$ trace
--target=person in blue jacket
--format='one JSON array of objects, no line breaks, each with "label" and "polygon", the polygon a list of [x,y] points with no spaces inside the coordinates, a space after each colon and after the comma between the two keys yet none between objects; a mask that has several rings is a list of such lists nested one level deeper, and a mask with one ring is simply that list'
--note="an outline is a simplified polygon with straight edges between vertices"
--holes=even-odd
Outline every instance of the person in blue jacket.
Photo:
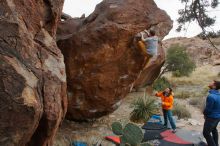
[{"label": "person in blue jacket", "polygon": [[214,81],[209,85],[210,91],[209,89],[209,94],[207,97],[206,102],[206,106],[203,113],[204,115],[205,120],[203,130],[203,134],[207,142],[208,146],[219,146],[218,143],[218,135],[217,126],[220,120],[220,90],[219,92],[220,86],[220,81]]}]

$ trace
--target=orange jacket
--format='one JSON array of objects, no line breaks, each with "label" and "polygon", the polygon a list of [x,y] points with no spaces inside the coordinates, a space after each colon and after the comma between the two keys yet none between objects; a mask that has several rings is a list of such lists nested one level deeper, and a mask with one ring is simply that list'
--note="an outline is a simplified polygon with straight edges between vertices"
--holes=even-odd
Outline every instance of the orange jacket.
[{"label": "orange jacket", "polygon": [[173,98],[173,94],[172,93],[169,97],[165,97],[163,94],[163,92],[160,92],[156,93],[157,98],[158,97],[161,97],[162,103],[162,108],[166,110],[168,110],[172,109],[174,100]]}]

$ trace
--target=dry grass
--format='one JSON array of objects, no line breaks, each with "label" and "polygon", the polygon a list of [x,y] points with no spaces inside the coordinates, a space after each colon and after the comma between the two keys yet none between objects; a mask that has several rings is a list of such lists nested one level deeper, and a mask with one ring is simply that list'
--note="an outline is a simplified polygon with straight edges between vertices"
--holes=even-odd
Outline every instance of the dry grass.
[{"label": "dry grass", "polygon": [[[178,84],[175,90],[174,98],[183,99],[195,98],[199,98],[207,96],[208,91],[208,87],[194,86],[187,85],[185,86],[186,85],[181,85],[182,89],[181,90],[179,85]],[[190,91],[189,89],[190,87]]]},{"label": "dry grass", "polygon": [[174,106],[173,110],[173,114],[177,116],[179,120],[180,119],[186,119],[191,118],[191,113],[190,112],[186,107],[186,106],[179,103],[176,103]]},{"label": "dry grass", "polygon": [[212,42],[216,45],[219,46],[220,44],[220,38],[215,38],[213,40],[212,38]]},{"label": "dry grass", "polygon": [[220,78],[218,76],[218,72],[214,71],[211,65],[208,65],[204,66],[196,68],[196,70],[188,77],[173,77],[171,73],[169,73],[165,75],[172,84],[179,85],[204,85],[204,86],[208,84],[211,81],[215,79],[216,79]]},{"label": "dry grass", "polygon": [[204,97],[195,97],[197,98],[192,98],[189,100],[189,104],[200,109],[202,112],[204,110],[205,102],[205,101]]},{"label": "dry grass", "polygon": [[180,91],[175,93],[175,98],[182,99],[187,99],[191,97],[192,95],[193,94],[187,91],[183,92],[185,91]]},{"label": "dry grass", "polygon": [[[205,97],[206,97],[208,92],[208,88],[207,85],[214,80],[219,79],[219,72],[214,69],[212,65],[207,65],[198,68],[188,77],[174,77],[170,74],[166,74],[167,79],[171,82],[171,84],[175,85],[174,94],[175,98],[179,98],[184,100],[189,99],[188,102],[191,105],[198,108],[202,111],[204,109]],[[179,104],[175,104],[173,111],[173,113],[179,117],[180,118],[189,118],[191,115],[186,107],[186,106]]]}]

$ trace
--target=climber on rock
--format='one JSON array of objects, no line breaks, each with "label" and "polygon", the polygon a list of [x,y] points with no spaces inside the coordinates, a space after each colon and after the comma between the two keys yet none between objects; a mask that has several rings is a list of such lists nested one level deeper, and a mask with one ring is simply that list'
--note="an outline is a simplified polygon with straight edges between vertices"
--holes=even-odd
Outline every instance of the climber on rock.
[{"label": "climber on rock", "polygon": [[148,37],[144,37],[144,33],[142,31],[141,34],[141,40],[146,43],[144,44],[148,47],[147,48],[146,50],[149,55],[153,56],[157,55],[158,42],[158,38],[155,34],[155,31],[154,30],[150,30],[149,33],[146,29],[145,31]]},{"label": "climber on rock", "polygon": [[150,30],[149,32],[146,30],[143,31],[145,32],[141,32],[135,37],[140,38],[137,41],[138,49],[140,49],[140,50],[144,56],[146,56],[144,67],[148,64],[149,60],[154,57],[157,56],[158,48],[158,40],[159,40],[154,30]]}]

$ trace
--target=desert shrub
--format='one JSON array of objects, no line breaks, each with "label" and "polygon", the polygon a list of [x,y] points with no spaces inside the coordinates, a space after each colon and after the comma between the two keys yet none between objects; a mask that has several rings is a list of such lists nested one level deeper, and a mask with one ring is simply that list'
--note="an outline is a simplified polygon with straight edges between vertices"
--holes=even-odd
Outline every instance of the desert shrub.
[{"label": "desert shrub", "polygon": [[184,99],[190,98],[191,94],[190,92],[184,91],[180,91],[182,92],[177,92],[174,94],[175,98]]},{"label": "desert shrub", "polygon": [[198,99],[200,98],[193,98],[189,100],[189,104],[194,106],[198,105],[199,101]]},{"label": "desert shrub", "polygon": [[205,107],[205,101],[206,103],[205,99],[207,98],[203,97],[196,97],[198,98],[193,98],[189,100],[189,104],[193,106],[198,108],[198,110],[199,108],[202,113]]},{"label": "desert shrub", "polygon": [[158,91],[163,90],[168,87],[171,87],[171,83],[166,79],[168,78],[162,77],[158,79],[153,83],[153,89]]},{"label": "desert shrub", "polygon": [[157,113],[158,111],[158,107],[155,102],[157,101],[153,98],[147,97],[139,97],[138,99],[134,100],[131,104],[131,108],[133,108],[132,112],[130,114],[130,120],[137,123],[143,123],[149,120],[152,115]]},{"label": "desert shrub", "polygon": [[175,115],[180,119],[184,119],[191,118],[191,114],[187,108],[183,105],[176,103],[174,106],[173,110],[173,114]]},{"label": "desert shrub", "polygon": [[189,100],[189,104],[196,107],[200,108],[203,104],[203,99],[200,98],[202,97],[198,97],[196,98],[192,98]]},{"label": "desert shrub", "polygon": [[218,72],[212,71],[207,71],[213,69],[213,66],[209,65],[203,65],[205,66],[197,67],[188,78],[187,76],[181,77],[176,77],[172,76],[172,73],[166,73],[165,76],[172,84],[181,85],[190,85],[207,86],[207,83],[208,85],[210,81],[218,79],[220,76],[219,77],[217,76]]},{"label": "desert shrub", "polygon": [[184,76],[188,76],[193,72],[196,67],[195,63],[189,56],[186,51],[186,48],[182,46],[178,45],[180,44],[176,44],[174,45],[173,45],[168,49],[165,67],[166,69],[166,71],[171,71],[173,75],[174,76],[179,77]]},{"label": "desert shrub", "polygon": [[206,96],[209,90],[209,87],[208,86],[204,86],[201,92],[201,95]]},{"label": "desert shrub", "polygon": [[172,74],[173,76],[177,77],[181,77],[181,74],[179,70],[175,70],[177,71],[173,71]]}]

